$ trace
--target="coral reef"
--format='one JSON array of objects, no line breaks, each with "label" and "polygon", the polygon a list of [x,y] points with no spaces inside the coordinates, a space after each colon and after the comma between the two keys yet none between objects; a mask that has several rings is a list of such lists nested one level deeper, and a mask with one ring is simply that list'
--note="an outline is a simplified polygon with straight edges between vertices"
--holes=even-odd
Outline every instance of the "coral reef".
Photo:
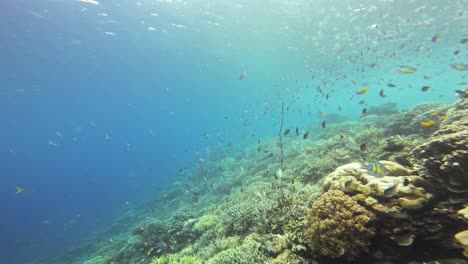
[{"label": "coral reef", "polygon": [[[211,151],[205,157],[197,152],[197,162],[177,173],[177,181],[167,188],[144,209],[135,208],[129,211],[103,234],[92,246],[80,248],[66,256],[66,260],[58,263],[92,263],[107,264],[130,263],[290,263],[345,263],[434,263],[438,261],[458,261],[466,250],[466,237],[468,194],[468,100],[462,97],[455,105],[431,104],[420,105],[411,110],[399,112],[394,104],[386,104],[376,108],[369,107],[369,114],[358,121],[331,123],[326,128],[308,129],[311,133],[307,141],[296,135],[283,137],[284,165],[282,178],[275,179],[275,173],[280,163],[277,138],[264,139],[260,142]],[[379,160],[389,172],[380,176],[371,175],[365,163]],[[89,256],[72,259],[72,255],[90,251]],[[423,127],[421,123],[433,119],[435,124]]]},{"label": "coral reef", "polygon": [[331,190],[318,198],[313,204],[307,216],[307,222],[305,231],[305,235],[310,247],[315,251],[317,251],[322,255],[332,257],[339,257],[353,259],[362,252],[367,252],[370,244],[370,239],[374,236],[374,231],[371,226],[371,222],[374,217],[373,213],[368,211],[357,203],[350,197],[342,192],[337,190]]}]

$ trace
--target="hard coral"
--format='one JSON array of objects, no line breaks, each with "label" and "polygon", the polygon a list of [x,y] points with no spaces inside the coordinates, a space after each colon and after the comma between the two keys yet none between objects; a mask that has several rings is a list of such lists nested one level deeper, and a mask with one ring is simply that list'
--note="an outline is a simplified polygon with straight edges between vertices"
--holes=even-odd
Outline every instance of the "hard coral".
[{"label": "hard coral", "polygon": [[307,216],[307,221],[305,233],[309,245],[314,251],[318,251],[322,255],[334,258],[337,257],[352,259],[362,252],[366,252],[370,243],[370,239],[374,236],[374,231],[370,224],[374,215],[341,191],[337,190],[332,190],[325,193],[314,202]]}]

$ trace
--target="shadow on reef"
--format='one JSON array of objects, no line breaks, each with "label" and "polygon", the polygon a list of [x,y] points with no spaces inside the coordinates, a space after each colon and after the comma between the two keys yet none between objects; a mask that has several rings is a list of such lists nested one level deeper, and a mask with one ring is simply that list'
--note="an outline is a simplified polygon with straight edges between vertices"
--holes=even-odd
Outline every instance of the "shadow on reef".
[{"label": "shadow on reef", "polygon": [[[462,97],[454,104],[423,104],[405,112],[398,112],[393,104],[371,109],[369,115],[357,122],[331,124],[325,129],[316,130],[312,140],[299,140],[294,136],[283,137],[284,169],[279,172],[278,140],[274,137],[260,144],[220,150],[190,168],[180,171],[177,181],[151,204],[152,209],[140,213],[128,230],[114,235],[110,241],[102,240],[94,244],[94,250],[86,256],[78,256],[66,263],[107,264],[132,263],[210,263],[214,264],[247,263],[366,263],[456,264],[467,263],[468,249],[468,99]],[[434,120],[428,126],[426,120]]]}]

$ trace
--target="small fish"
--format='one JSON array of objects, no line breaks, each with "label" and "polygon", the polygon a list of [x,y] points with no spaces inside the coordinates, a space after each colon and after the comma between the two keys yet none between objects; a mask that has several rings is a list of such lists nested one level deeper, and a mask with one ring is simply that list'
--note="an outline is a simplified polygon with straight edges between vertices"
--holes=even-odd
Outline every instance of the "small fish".
[{"label": "small fish", "polygon": [[362,109],[362,115],[366,115],[368,112],[367,108],[363,108],[365,109]]},{"label": "small fish", "polygon": [[434,35],[431,39],[431,41],[434,42],[432,43],[437,42],[441,35],[439,32],[438,34]]},{"label": "small fish", "polygon": [[369,87],[364,87],[360,89],[356,92],[357,95],[361,95],[366,93],[369,89]]},{"label": "small fish", "polygon": [[345,134],[344,133],[340,133],[340,138],[343,139],[345,138]]},{"label": "small fish", "polygon": [[353,86],[356,86],[356,83],[353,79],[352,82]]},{"label": "small fish", "polygon": [[392,83],[388,83],[387,86],[389,87],[393,87],[391,88],[396,87],[396,85]]},{"label": "small fish", "polygon": [[341,111],[342,111],[342,107],[340,106],[338,106],[338,110]]},{"label": "small fish", "polygon": [[275,174],[275,179],[277,180],[281,178],[282,178],[283,174],[283,172],[281,168],[278,168],[278,169]]},{"label": "small fish", "polygon": [[360,150],[364,152],[367,151],[367,147],[368,143],[367,142],[363,142],[360,146]]},{"label": "small fish", "polygon": [[396,71],[403,74],[411,74],[415,72],[416,72],[417,69],[413,67],[409,66],[400,66],[396,68]]},{"label": "small fish", "polygon": [[15,192],[16,194],[20,194],[20,193],[24,192],[24,189],[19,187],[16,187]]},{"label": "small fish", "polygon": [[424,79],[427,80],[431,79],[431,76],[427,75],[424,75]]},{"label": "small fish", "polygon": [[307,139],[309,134],[309,132],[307,132],[303,135],[303,139]]},{"label": "small fish", "polygon": [[299,128],[296,127],[295,134],[296,132],[296,136],[299,136],[300,132],[299,133]]},{"label": "small fish", "polygon": [[468,71],[468,64],[456,63],[450,65],[453,69],[461,71]]},{"label": "small fish", "polygon": [[468,43],[468,38],[465,38],[463,39],[458,43],[463,44]]},{"label": "small fish", "polygon": [[433,120],[428,120],[430,121],[420,122],[420,126],[423,127],[427,127],[431,126],[435,124],[435,121]]},{"label": "small fish", "polygon": [[289,134],[290,133],[290,129],[286,129],[283,135],[285,136]]},{"label": "small fish", "polygon": [[460,52],[460,50],[456,50],[453,52],[454,55],[458,55]]},{"label": "small fish", "polygon": [[387,175],[389,171],[388,170],[383,164],[378,161],[372,161],[367,164],[367,170],[369,174],[373,176],[380,177]]},{"label": "small fish", "polygon": [[396,191],[398,185],[396,184],[394,184],[394,185],[384,190],[383,195],[388,198],[393,197],[395,195]]},{"label": "small fish", "polygon": [[404,186],[408,186],[410,184],[410,180],[407,178],[406,177],[403,181],[403,184]]},{"label": "small fish", "polygon": [[365,104],[366,101],[364,100],[360,100],[359,103],[361,105]]},{"label": "small fish", "polygon": [[382,88],[379,93],[380,98],[381,97],[385,97],[384,91]]},{"label": "small fish", "polygon": [[105,140],[108,141],[110,140],[110,135],[107,133],[105,133]]},{"label": "small fish", "polygon": [[431,87],[429,86],[423,86],[421,89],[422,92],[424,92],[428,91]]},{"label": "small fish", "polygon": [[323,121],[321,125],[322,125],[322,128],[326,128],[326,121]]},{"label": "small fish", "polygon": [[247,72],[245,71],[244,71],[240,74],[239,79],[242,80],[247,76]]},{"label": "small fish", "polygon": [[307,154],[311,154],[313,149],[312,148],[311,146],[307,146],[306,145],[305,150]]}]

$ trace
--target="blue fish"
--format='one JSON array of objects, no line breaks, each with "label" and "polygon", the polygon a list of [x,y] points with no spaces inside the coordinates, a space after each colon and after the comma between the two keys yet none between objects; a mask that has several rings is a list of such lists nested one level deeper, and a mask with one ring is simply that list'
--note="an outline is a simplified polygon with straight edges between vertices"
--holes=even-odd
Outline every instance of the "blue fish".
[{"label": "blue fish", "polygon": [[381,177],[387,175],[389,172],[387,168],[381,163],[377,161],[372,161],[367,164],[367,169],[369,174],[377,177]]}]

